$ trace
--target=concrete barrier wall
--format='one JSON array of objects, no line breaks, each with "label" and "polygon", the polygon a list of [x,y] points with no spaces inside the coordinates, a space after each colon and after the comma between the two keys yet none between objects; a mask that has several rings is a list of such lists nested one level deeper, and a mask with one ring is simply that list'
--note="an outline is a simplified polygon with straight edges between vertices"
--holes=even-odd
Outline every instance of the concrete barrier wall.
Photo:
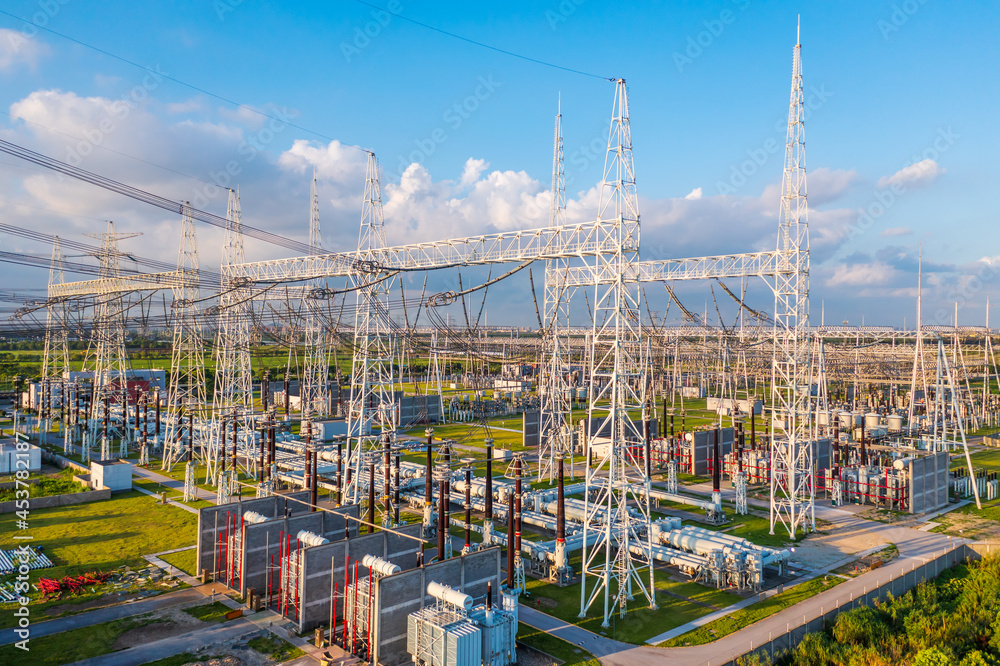
[{"label": "concrete barrier wall", "polygon": [[[345,587],[345,575],[349,566],[353,577],[354,562],[358,561],[358,577],[363,580],[369,576],[369,570],[359,562],[366,555],[374,555],[398,565],[405,571],[416,566],[417,556],[424,546],[420,539],[422,527],[419,523],[398,528],[393,532],[377,532],[308,548],[303,555],[303,572],[300,582],[300,610],[298,620],[299,632],[310,631],[316,627],[329,624],[331,614],[331,592],[333,584],[337,585],[337,595],[342,595]],[[344,610],[342,597],[337,601],[336,618],[343,618]]]},{"label": "concrete barrier wall", "polygon": [[42,448],[41,452],[42,460],[60,468],[71,467],[80,471],[89,473],[89,467],[76,462],[57,454],[52,453]]},{"label": "concrete barrier wall", "polygon": [[[270,518],[285,514],[286,508],[291,515],[307,511],[308,507],[298,502],[287,502],[284,495],[275,495],[270,497],[241,499],[227,504],[202,508],[199,512],[196,555],[197,573],[207,569],[214,577],[216,566],[216,550],[217,536],[226,534],[226,513],[233,515],[242,516],[244,512],[251,510]],[[309,501],[309,490],[292,493],[288,493],[286,497]]]},{"label": "concrete barrier wall", "polygon": [[436,600],[426,594],[427,584],[433,581],[447,585],[470,595],[478,605],[484,601],[488,583],[493,582],[494,602],[500,602],[500,548],[493,547],[466,555],[428,564],[421,568],[403,572],[380,579],[376,584],[375,592],[379,621],[376,626],[374,662],[385,666],[395,666],[412,662],[412,657],[407,651],[407,618],[410,613],[434,604]]},{"label": "concrete barrier wall", "polygon": [[[261,523],[244,526],[243,570],[245,579],[239,583],[239,589],[243,595],[248,588],[253,588],[260,594],[266,594],[268,583],[268,567],[273,560],[276,572],[280,563],[281,543],[282,539],[293,548],[299,548],[296,537],[300,530],[305,530],[322,535],[331,540],[338,540],[344,538],[345,518],[340,514],[357,515],[359,510],[357,506],[348,506],[327,511],[293,514],[286,517],[282,514],[274,519]],[[351,535],[357,535],[357,524],[352,521],[350,525]],[[272,588],[277,586],[272,579]]]},{"label": "concrete barrier wall", "polygon": [[[105,488],[85,492],[64,494],[41,497],[34,497],[29,499],[29,506],[31,510],[73,505],[110,499],[112,490]],[[11,513],[17,510],[16,499],[0,503],[0,514]]]},{"label": "concrete barrier wall", "polygon": [[752,645],[744,655],[735,655],[734,659],[711,664],[708,666],[736,666],[736,660],[742,656],[760,654],[770,659],[772,663],[785,652],[795,648],[807,634],[821,631],[834,622],[840,613],[860,607],[872,606],[878,600],[884,601],[890,593],[897,598],[921,583],[935,578],[947,569],[961,563],[968,558],[979,559],[986,553],[1000,554],[1000,544],[961,544],[952,549],[945,551],[923,564],[901,572],[865,589],[861,595],[853,596],[839,605],[821,608],[821,612],[803,616],[785,632],[770,636],[768,640],[760,645]]}]

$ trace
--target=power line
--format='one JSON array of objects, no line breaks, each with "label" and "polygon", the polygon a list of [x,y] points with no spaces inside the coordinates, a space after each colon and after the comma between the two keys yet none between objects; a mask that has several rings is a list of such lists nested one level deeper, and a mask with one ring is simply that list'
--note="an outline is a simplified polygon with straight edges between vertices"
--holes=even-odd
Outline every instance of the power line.
[{"label": "power line", "polygon": [[352,0],[356,3],[396,17],[404,21],[455,39],[499,53],[530,62],[544,66],[584,76],[610,81],[615,81],[615,77],[608,77],[568,67],[556,64],[497,47],[450,32],[429,24],[422,22],[362,0]]},{"label": "power line", "polygon": [[0,113],[8,117],[13,121],[18,120],[27,124],[41,128],[53,133],[59,134],[73,140],[83,142],[95,147],[162,170],[210,185],[216,185],[211,181],[170,168],[108,147],[100,143],[94,143],[83,138],[72,135],[24,118],[16,118],[9,113],[0,109]]},{"label": "power line", "polygon": [[[27,24],[32,25],[39,29],[119,61],[213,98],[239,109],[245,110],[265,118],[270,119],[328,141],[336,141],[334,138],[291,122],[287,119],[272,115],[231,99],[164,73],[119,55],[54,30],[48,27],[36,24],[16,14],[0,9],[0,14],[4,15]],[[362,148],[348,144],[342,144],[361,151],[367,152]]]},{"label": "power line", "polygon": [[[194,208],[189,205],[159,196],[52,158],[7,141],[0,140],[0,151],[51,170],[123,195],[144,203],[181,215],[188,214],[193,218],[223,229],[227,228],[228,223],[227,218]],[[292,250],[305,255],[314,252],[308,244],[244,224],[242,228],[244,235]]]}]

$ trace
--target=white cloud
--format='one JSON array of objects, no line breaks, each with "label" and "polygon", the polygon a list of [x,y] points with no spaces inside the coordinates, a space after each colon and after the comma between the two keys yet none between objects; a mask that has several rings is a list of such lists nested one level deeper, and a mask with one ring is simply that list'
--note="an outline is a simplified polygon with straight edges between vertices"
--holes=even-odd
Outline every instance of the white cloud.
[{"label": "white cloud", "polygon": [[906,166],[890,176],[880,178],[877,185],[881,188],[892,186],[904,187],[920,187],[928,185],[946,171],[931,159],[925,159],[917,163]]},{"label": "white cloud", "polygon": [[48,55],[51,51],[48,45],[35,38],[30,38],[18,30],[0,29],[0,71],[8,71],[19,65],[24,65],[33,71],[42,57]]},{"label": "white cloud", "polygon": [[883,230],[880,235],[883,237],[896,237],[908,235],[913,233],[912,228],[903,226],[905,227],[891,227]]},{"label": "white cloud", "polygon": [[165,106],[168,113],[177,114],[189,113],[199,111],[204,111],[206,107],[202,99],[195,97],[182,102],[170,103]]},{"label": "white cloud", "polygon": [[875,261],[868,263],[858,263],[849,265],[843,264],[836,267],[833,276],[826,281],[826,287],[848,286],[852,287],[867,286],[887,286],[896,277],[896,269],[884,263]]},{"label": "white cloud", "polygon": [[460,182],[461,187],[467,187],[478,181],[483,171],[489,167],[489,163],[483,159],[479,159],[469,158],[466,162]]},{"label": "white cloud", "polygon": [[702,198],[703,194],[703,189],[700,187],[695,188],[683,198],[687,200],[698,200]]}]

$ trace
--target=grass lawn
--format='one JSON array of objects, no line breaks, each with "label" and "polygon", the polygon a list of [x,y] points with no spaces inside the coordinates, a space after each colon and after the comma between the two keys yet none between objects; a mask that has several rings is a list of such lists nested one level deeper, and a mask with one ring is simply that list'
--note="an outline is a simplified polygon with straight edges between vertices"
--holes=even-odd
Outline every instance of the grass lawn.
[{"label": "grass lawn", "polygon": [[65,664],[96,657],[112,652],[115,641],[127,631],[159,621],[149,617],[139,616],[104,623],[30,640],[30,651],[24,651],[9,645],[0,647],[0,661],[6,665],[40,666]]},{"label": "grass lawn", "polygon": [[255,637],[248,641],[248,646],[255,651],[270,658],[279,663],[291,660],[299,657],[305,655],[304,651],[281,639],[271,635]]},{"label": "grass lawn", "polygon": [[[619,618],[617,611],[613,615],[611,628],[604,629],[600,626],[602,621],[603,592],[592,604],[586,619],[577,618],[580,607],[580,584],[561,587],[529,577],[526,584],[531,596],[521,603],[536,605],[541,598],[542,602],[535,607],[567,622],[626,643],[642,644],[648,639],[670,629],[730,605],[741,599],[737,595],[691,582],[677,582],[668,577],[666,572],[656,569],[656,593],[657,610],[650,610],[644,597],[637,592],[634,600],[629,603],[625,619]],[[592,578],[587,579],[587,593],[592,593],[596,581]],[[578,571],[580,565],[579,558],[574,558],[571,564]]]},{"label": "grass lawn", "polygon": [[[472,422],[432,426],[435,441],[442,439],[453,439],[461,444],[473,446],[485,446],[486,431]],[[516,450],[524,450],[522,433],[507,430],[491,429],[491,435],[494,440],[494,447]],[[513,417],[506,417],[506,419],[495,419],[491,421],[491,425],[508,424],[500,427],[520,428],[521,420]],[[406,431],[405,434],[425,438],[425,425]],[[456,457],[461,457],[462,453],[458,452]]]},{"label": "grass lawn", "polygon": [[[166,492],[167,499],[182,503],[183,492],[162,485],[158,482],[139,478],[133,478],[133,487],[140,488],[156,494],[155,501],[160,502],[161,493]],[[213,501],[199,499],[185,503],[186,506],[197,509],[216,505]]]},{"label": "grass lawn", "polygon": [[660,644],[661,647],[674,647],[705,644],[730,634],[845,581],[840,576],[828,576],[823,578],[814,578],[767,599],[736,611],[729,615]]},{"label": "grass lawn", "polygon": [[159,556],[164,561],[193,576],[197,576],[196,567],[196,556],[197,552],[195,548]]},{"label": "grass lawn", "polygon": [[[993,472],[1000,471],[1000,450],[993,449],[991,450],[983,450],[971,453],[971,457],[974,467],[984,469]],[[950,469],[968,469],[964,453],[951,458]]]},{"label": "grass lawn", "polygon": [[182,609],[186,613],[204,622],[225,622],[225,616],[231,609],[221,602],[217,601],[211,603]]},{"label": "grass lawn", "polygon": [[[39,483],[30,485],[29,494],[30,498],[51,496],[61,494],[77,493],[89,491],[87,487],[73,480],[72,476],[81,473],[71,468],[66,468],[55,474],[43,476]],[[15,500],[17,488],[0,490],[0,501]]]},{"label": "grass lawn", "polygon": [[565,666],[599,666],[600,662],[590,653],[564,640],[532,627],[523,623],[519,623],[517,635],[517,641],[531,647],[546,653],[551,656],[562,661]]},{"label": "grass lawn", "polygon": [[[169,505],[160,505],[147,495],[134,491],[117,494],[109,500],[71,506],[32,510],[29,517],[29,529],[25,531],[16,530],[16,514],[0,515],[0,549],[9,550],[18,546],[20,541],[13,538],[17,534],[33,535],[32,546],[44,546],[44,551],[56,567],[31,572],[30,579],[34,584],[39,577],[56,578],[93,571],[111,571],[125,565],[138,569],[148,565],[141,555],[174,549],[192,544],[196,538],[197,516]],[[14,605],[6,604],[0,607],[0,628],[12,626],[16,618],[8,611]],[[69,603],[65,599],[32,604],[34,617],[41,617],[46,606]],[[37,600],[41,594],[33,590],[30,595]]]}]

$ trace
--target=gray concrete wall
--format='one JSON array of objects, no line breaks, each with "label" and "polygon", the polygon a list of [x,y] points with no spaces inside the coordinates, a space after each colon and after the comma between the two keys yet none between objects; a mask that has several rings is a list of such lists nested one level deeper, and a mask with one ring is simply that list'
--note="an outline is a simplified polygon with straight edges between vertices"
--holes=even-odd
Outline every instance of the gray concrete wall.
[{"label": "gray concrete wall", "polygon": [[[291,534],[291,544],[293,548],[298,546],[296,537],[300,530],[306,530],[324,536],[332,541],[344,539],[345,518],[341,514],[347,514],[357,517],[359,513],[359,506],[348,506],[329,510],[336,513],[324,511],[296,514],[285,517],[280,515],[274,520],[245,526],[244,567],[244,580],[239,591],[245,594],[247,588],[254,588],[261,594],[266,594],[268,581],[267,568],[273,556],[276,566],[279,562],[281,538],[284,538],[287,546]],[[357,535],[357,524],[350,520],[351,535]],[[276,587],[272,580],[272,587]]]},{"label": "gray concrete wall", "polygon": [[[587,423],[587,427],[591,436],[604,437],[610,437],[611,427],[610,421],[599,428],[599,426],[604,420],[603,418],[598,418],[594,419],[582,419]],[[655,418],[651,420],[650,430],[651,428],[651,437],[656,437],[656,433],[659,432],[659,421]],[[633,421],[638,433],[642,433],[644,426],[641,420]]]},{"label": "gray concrete wall", "polygon": [[[303,574],[300,580],[300,592],[301,608],[298,619],[299,631],[310,631],[316,627],[329,624],[331,609],[331,571],[338,596],[343,592],[347,567],[351,568],[353,577],[354,561],[358,562],[358,579],[368,578],[369,570],[359,564],[364,555],[371,554],[396,564],[404,571],[415,568],[418,554],[424,545],[420,539],[422,527],[419,523],[397,528],[396,533],[384,532],[359,536],[306,549],[303,558]],[[337,618],[343,618],[343,601],[338,601],[336,611]],[[400,535],[409,535],[412,539]]]},{"label": "gray concrete wall", "polygon": [[522,444],[527,447],[538,447],[540,443],[541,411],[536,409],[525,411],[522,415],[522,426],[523,430],[522,439]]},{"label": "gray concrete wall", "polygon": [[375,592],[379,622],[376,627],[375,646],[375,663],[387,666],[395,666],[412,662],[411,657],[406,648],[407,615],[424,607],[435,604],[435,600],[426,594],[427,583],[434,581],[450,586],[472,596],[476,605],[484,601],[488,582],[493,582],[494,602],[500,601],[500,548],[495,547],[429,564],[421,568],[402,572],[377,581]]},{"label": "gray concrete wall", "polygon": [[929,512],[945,507],[948,503],[948,473],[950,460],[948,452],[940,452],[915,458],[908,463],[910,480],[909,491],[909,512],[916,514]]},{"label": "gray concrete wall", "polygon": [[221,505],[202,508],[199,512],[197,539],[197,574],[205,569],[214,574],[216,566],[216,536],[225,533],[227,511],[232,515],[241,516],[245,512],[251,510],[270,518],[285,514],[286,507],[291,514],[301,513],[309,508],[297,502],[287,502],[285,497],[308,501],[309,497],[308,490],[262,498],[247,498]]},{"label": "gray concrete wall", "polygon": [[832,441],[828,438],[823,438],[813,441],[813,461],[817,471],[821,472],[831,467],[832,459]]},{"label": "gray concrete wall", "polygon": [[430,423],[437,423],[441,421],[441,399],[437,394],[427,395],[397,395],[400,412],[400,423],[404,425],[418,425]]},{"label": "gray concrete wall", "polygon": [[[710,429],[705,431],[697,431],[693,433],[693,441],[691,463],[688,473],[700,476],[705,476],[709,474],[709,463],[713,454],[715,431]],[[730,427],[720,429],[720,457],[728,455],[732,448],[736,431]]]}]

